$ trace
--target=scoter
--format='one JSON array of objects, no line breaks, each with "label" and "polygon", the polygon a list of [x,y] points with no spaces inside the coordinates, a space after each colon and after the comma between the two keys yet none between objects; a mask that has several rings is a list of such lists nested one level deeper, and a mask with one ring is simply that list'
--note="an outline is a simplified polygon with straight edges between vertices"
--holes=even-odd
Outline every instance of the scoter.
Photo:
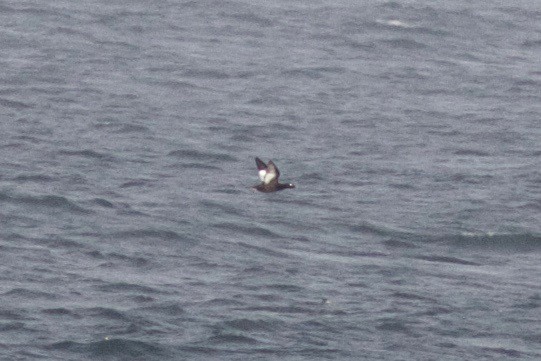
[{"label": "scoter", "polygon": [[273,192],[278,191],[289,188],[295,188],[295,185],[290,183],[285,184],[279,183],[278,178],[279,180],[280,173],[278,169],[271,159],[266,165],[260,158],[256,157],[255,159],[256,163],[259,173],[259,177],[263,183],[253,187],[255,189],[261,192]]}]

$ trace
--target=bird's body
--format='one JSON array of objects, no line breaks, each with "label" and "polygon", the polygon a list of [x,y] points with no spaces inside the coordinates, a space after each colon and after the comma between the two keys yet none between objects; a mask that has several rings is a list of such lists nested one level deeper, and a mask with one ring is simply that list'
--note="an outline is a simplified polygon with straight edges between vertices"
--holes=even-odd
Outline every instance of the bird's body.
[{"label": "bird's body", "polygon": [[289,188],[295,188],[295,185],[290,183],[283,184],[278,181],[280,174],[278,169],[271,159],[266,165],[261,159],[257,157],[255,158],[259,173],[259,177],[263,183],[253,187],[255,189],[261,192],[273,192],[278,191]]}]

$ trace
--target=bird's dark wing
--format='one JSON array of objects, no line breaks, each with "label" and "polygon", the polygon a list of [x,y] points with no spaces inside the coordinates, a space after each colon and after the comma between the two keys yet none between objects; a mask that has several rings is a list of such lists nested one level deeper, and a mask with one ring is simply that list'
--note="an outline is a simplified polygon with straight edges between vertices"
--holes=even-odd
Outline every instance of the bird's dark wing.
[{"label": "bird's dark wing", "polygon": [[262,160],[257,157],[255,159],[258,170],[267,170],[267,165],[265,165],[265,164]]},{"label": "bird's dark wing", "polygon": [[268,167],[262,160],[257,157],[254,159],[256,160],[256,164],[258,168],[258,174],[260,179],[263,183],[267,184],[275,177],[274,173],[271,173],[269,168]]},{"label": "bird's dark wing", "polygon": [[267,171],[272,174],[275,174],[275,177],[276,181],[277,181],[280,175],[280,173],[276,165],[270,160],[268,163],[267,167],[268,169]]}]

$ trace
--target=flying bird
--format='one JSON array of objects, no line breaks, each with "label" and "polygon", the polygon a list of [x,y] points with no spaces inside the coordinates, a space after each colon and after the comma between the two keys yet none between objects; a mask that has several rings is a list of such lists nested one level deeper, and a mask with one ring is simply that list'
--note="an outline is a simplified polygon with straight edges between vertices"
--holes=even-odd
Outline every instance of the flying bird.
[{"label": "flying bird", "polygon": [[271,159],[266,165],[260,158],[256,157],[255,159],[256,163],[259,173],[259,177],[263,183],[253,187],[255,189],[261,192],[273,192],[282,190],[288,188],[295,188],[295,185],[290,183],[285,184],[279,183],[278,178],[279,180],[280,173],[278,169]]}]

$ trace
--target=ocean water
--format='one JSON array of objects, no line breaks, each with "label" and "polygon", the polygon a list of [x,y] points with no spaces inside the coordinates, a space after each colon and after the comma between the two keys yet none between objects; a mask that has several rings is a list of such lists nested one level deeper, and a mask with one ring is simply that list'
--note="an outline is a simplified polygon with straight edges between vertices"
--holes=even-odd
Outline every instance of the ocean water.
[{"label": "ocean water", "polygon": [[[357,1],[337,0],[295,1],[1,0],[0,7],[0,360],[541,360],[541,7],[539,1]],[[249,189],[258,182],[255,156],[277,163],[283,181],[295,183],[297,188],[267,195]]]}]

